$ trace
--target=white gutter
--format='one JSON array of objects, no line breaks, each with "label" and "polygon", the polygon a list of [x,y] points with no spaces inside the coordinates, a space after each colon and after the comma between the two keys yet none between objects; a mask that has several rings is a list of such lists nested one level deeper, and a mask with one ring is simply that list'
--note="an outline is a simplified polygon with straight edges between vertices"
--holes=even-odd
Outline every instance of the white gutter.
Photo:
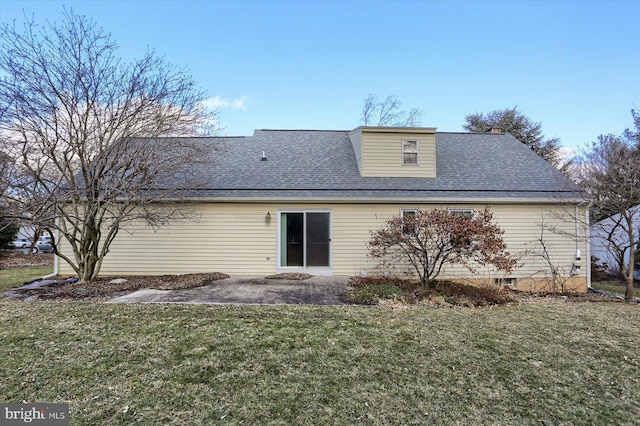
[{"label": "white gutter", "polygon": [[354,204],[469,204],[525,204],[529,205],[546,204],[584,204],[584,199],[536,198],[463,198],[445,198],[441,197],[435,198],[386,198],[366,197],[362,198],[336,197],[310,197],[306,198],[294,197],[218,197],[211,198],[185,197],[183,198],[167,198],[161,201],[174,202],[180,201],[184,202],[205,203],[295,203],[299,204],[308,203],[330,203],[339,204],[343,203]]},{"label": "white gutter", "polygon": [[[46,279],[53,278],[57,276],[59,272],[59,258],[58,256],[54,254],[54,269],[53,273],[41,277],[41,279]],[[55,243],[59,245],[59,238],[60,234],[59,230],[56,226],[56,229],[54,233],[55,235]],[[56,225],[59,219],[60,218],[56,218]]]}]

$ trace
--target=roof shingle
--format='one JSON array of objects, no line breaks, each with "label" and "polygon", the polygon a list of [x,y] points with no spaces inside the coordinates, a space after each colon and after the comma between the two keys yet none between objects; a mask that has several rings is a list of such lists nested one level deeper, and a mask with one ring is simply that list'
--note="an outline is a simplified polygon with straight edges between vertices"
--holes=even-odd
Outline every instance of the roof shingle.
[{"label": "roof shingle", "polygon": [[[211,142],[223,140],[223,151],[212,167],[203,171],[202,188],[192,188],[190,196],[210,198],[264,198],[279,199],[330,198],[391,200],[396,199],[522,199],[577,198],[577,188],[556,169],[509,134],[436,132],[436,178],[360,177],[354,152],[347,131],[285,130],[256,130],[253,136],[241,138],[211,138]],[[262,160],[263,150],[267,160]]]}]

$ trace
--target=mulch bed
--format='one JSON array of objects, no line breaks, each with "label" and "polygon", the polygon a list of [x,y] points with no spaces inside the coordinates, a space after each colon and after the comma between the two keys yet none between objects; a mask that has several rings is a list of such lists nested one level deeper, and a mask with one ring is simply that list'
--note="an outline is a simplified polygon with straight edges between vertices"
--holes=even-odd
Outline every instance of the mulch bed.
[{"label": "mulch bed", "polygon": [[[105,300],[142,289],[157,289],[161,290],[184,289],[199,287],[221,279],[230,278],[227,274],[216,272],[208,273],[177,275],[143,276],[101,277],[89,283],[78,283],[56,284],[39,289],[21,290],[20,293],[33,299],[65,299],[88,300]],[[35,266],[47,266],[53,264],[53,254],[27,254],[17,251],[0,251],[0,270],[5,269]],[[124,278],[126,282],[111,283],[115,278]]]},{"label": "mulch bed", "polygon": [[23,295],[35,299],[105,300],[123,295],[142,289],[157,289],[162,290],[185,289],[203,286],[217,280],[228,278],[227,274],[215,272],[208,273],[177,275],[147,276],[123,276],[124,282],[111,283],[116,277],[102,277],[88,283],[75,283],[55,285],[39,289],[19,290]]},{"label": "mulch bed", "polygon": [[265,277],[265,279],[284,280],[305,280],[313,277],[314,276],[309,274],[303,273],[279,273],[281,274],[270,275]]},{"label": "mulch bed", "polygon": [[350,284],[356,288],[365,285],[384,285],[396,287],[404,292],[402,299],[408,304],[427,304],[475,307],[520,303],[558,302],[562,303],[597,302],[624,302],[624,300],[614,296],[590,292],[586,293],[547,293],[519,292],[514,290],[489,286],[487,287],[475,286],[443,281],[434,286],[422,288],[418,281],[389,277],[350,277]]},{"label": "mulch bed", "polygon": [[[226,274],[216,272],[196,274],[152,276],[122,276],[127,281],[120,283],[110,283],[115,277],[105,277],[99,278],[90,283],[76,283],[53,286],[46,288],[20,291],[26,296],[39,299],[86,300],[106,300],[142,289],[155,289],[164,290],[193,288],[205,285],[211,282],[230,277]],[[569,294],[565,295],[538,293],[520,293],[500,292],[496,294],[490,294],[489,300],[496,296],[534,303],[538,301],[547,301],[554,300],[566,302],[602,302],[621,301],[621,299],[610,296],[595,293]],[[26,254],[16,251],[0,251],[0,270],[12,268],[35,266],[45,266],[53,264],[53,254]],[[481,289],[456,286],[445,286],[443,297],[462,297],[473,305],[484,305],[487,301],[487,294]],[[382,282],[395,285],[416,296],[428,298],[429,290],[423,294],[415,289],[415,284],[408,281],[385,278]],[[270,280],[308,280],[313,275],[302,273],[282,273],[264,277]],[[371,278],[365,279],[353,277],[350,284],[356,286],[377,280]]]}]

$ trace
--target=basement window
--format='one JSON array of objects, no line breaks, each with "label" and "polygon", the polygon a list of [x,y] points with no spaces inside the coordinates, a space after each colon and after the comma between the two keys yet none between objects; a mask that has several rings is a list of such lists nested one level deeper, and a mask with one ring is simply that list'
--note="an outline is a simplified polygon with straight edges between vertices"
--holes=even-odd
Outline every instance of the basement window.
[{"label": "basement window", "polygon": [[517,282],[516,278],[498,278],[494,279],[494,284],[498,286],[506,287],[507,288],[511,288],[515,289],[516,287],[516,282]]},{"label": "basement window", "polygon": [[402,141],[402,165],[418,165],[418,142],[414,140],[415,141],[406,140],[408,141]]}]

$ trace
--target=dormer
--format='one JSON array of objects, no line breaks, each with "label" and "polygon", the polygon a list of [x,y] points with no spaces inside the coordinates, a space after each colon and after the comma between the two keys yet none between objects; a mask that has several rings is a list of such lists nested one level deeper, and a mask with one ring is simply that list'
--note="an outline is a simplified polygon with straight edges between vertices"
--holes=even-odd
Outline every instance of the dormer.
[{"label": "dormer", "polygon": [[349,135],[355,154],[361,177],[436,177],[436,128],[394,127],[373,127],[364,126],[354,129]]}]

